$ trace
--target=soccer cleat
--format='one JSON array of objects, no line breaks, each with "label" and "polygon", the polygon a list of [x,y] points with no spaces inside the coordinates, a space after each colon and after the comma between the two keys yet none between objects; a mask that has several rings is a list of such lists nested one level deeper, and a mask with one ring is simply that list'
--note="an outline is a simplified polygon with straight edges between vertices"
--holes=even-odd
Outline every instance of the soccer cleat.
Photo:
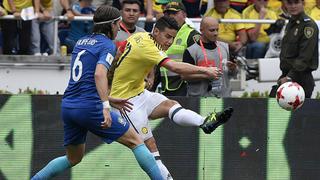
[{"label": "soccer cleat", "polygon": [[211,114],[206,117],[204,123],[199,127],[207,134],[211,134],[216,128],[225,123],[229,120],[233,112],[233,108],[232,107],[228,107],[221,112],[215,113],[217,112],[212,112]]}]

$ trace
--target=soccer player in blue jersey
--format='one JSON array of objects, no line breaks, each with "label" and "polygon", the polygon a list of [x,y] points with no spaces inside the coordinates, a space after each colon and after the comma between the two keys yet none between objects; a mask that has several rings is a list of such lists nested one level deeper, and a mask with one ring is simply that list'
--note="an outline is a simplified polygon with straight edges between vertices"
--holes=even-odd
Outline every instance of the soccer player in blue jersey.
[{"label": "soccer player in blue jersey", "polygon": [[126,146],[132,150],[139,164],[151,179],[162,180],[160,171],[153,156],[144,144],[142,140],[129,124],[114,113],[110,111],[110,104],[121,111],[129,111],[131,107],[129,102],[125,99],[119,99],[108,97],[107,93],[108,89],[107,73],[114,58],[116,53],[116,47],[112,41],[116,35],[119,28],[120,12],[115,8],[108,6],[101,6],[94,14],[94,24],[93,34],[83,37],[77,42],[72,54],[71,69],[71,74],[68,86],[64,94],[62,101],[62,117],[64,125],[64,144],[66,147],[66,155],[54,159],[50,162],[31,179],[34,180],[40,180],[49,179],[78,164],[82,159],[84,155],[86,134],[89,131],[102,138],[107,144],[116,141]]}]

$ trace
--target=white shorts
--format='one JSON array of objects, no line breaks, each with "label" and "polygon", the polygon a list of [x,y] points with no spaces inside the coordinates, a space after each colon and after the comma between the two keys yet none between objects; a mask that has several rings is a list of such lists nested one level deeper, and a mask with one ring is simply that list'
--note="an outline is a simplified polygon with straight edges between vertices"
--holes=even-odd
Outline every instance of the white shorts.
[{"label": "white shorts", "polygon": [[[161,94],[144,90],[141,94],[129,99],[129,100],[133,105],[133,109],[128,113],[127,111],[127,114],[134,127],[138,132],[140,134],[144,141],[152,137],[153,136],[151,127],[150,126],[148,117],[159,104],[166,100],[168,100],[168,98]],[[117,109],[113,108],[112,110],[120,115],[120,113]]]}]

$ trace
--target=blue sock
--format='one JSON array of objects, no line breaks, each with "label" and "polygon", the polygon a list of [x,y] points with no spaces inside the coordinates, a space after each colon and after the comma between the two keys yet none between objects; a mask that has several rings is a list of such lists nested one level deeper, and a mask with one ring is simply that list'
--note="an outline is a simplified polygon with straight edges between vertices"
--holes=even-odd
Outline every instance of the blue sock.
[{"label": "blue sock", "polygon": [[132,150],[140,166],[148,175],[152,180],[162,180],[162,178],[160,170],[153,155],[150,152],[145,145],[146,144],[141,144],[132,149]]},{"label": "blue sock", "polygon": [[41,170],[34,176],[30,179],[33,180],[46,180],[51,178],[61,173],[67,169],[68,169],[72,166],[71,165],[68,159],[67,160],[67,156],[62,156],[57,158],[56,158],[51,161]]}]

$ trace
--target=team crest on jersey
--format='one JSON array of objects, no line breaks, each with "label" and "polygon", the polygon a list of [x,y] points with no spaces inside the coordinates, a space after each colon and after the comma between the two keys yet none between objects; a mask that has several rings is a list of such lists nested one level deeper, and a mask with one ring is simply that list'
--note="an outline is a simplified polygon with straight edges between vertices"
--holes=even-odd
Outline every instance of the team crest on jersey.
[{"label": "team crest on jersey", "polygon": [[177,46],[178,45],[181,45],[182,41],[181,37],[180,39],[179,37],[176,41]]},{"label": "team crest on jersey", "polygon": [[199,34],[197,34],[193,36],[193,39],[196,44],[200,39],[201,35]]},{"label": "team crest on jersey", "polygon": [[124,126],[126,125],[126,123],[122,117],[118,117],[118,122]]},{"label": "team crest on jersey", "polygon": [[141,131],[143,134],[147,134],[148,133],[148,129],[146,127],[142,127]]},{"label": "team crest on jersey", "polygon": [[307,38],[313,37],[312,36],[314,32],[314,29],[311,27],[305,27],[304,29],[304,33]]},{"label": "team crest on jersey", "polygon": [[108,53],[105,60],[106,60],[106,62],[110,65],[111,65],[114,58],[110,53]]}]

